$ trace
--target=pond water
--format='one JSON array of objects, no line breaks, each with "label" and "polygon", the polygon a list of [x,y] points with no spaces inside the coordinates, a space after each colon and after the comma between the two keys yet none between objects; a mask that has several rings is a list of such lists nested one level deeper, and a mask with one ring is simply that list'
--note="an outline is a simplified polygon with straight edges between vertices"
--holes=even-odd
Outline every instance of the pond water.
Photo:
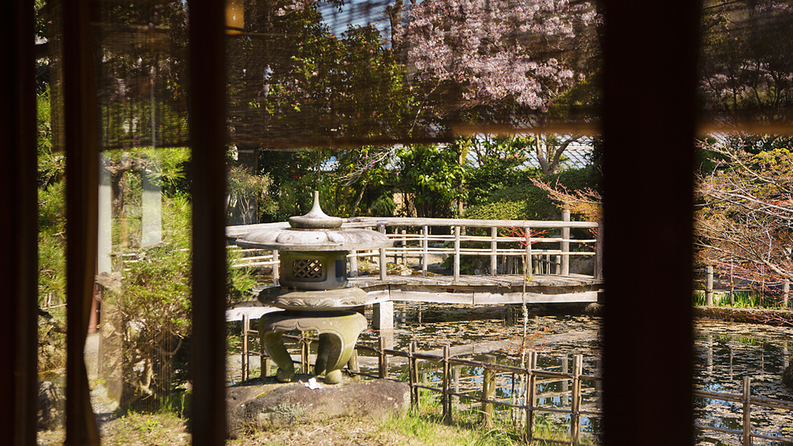
[{"label": "pond water", "polygon": [[[694,389],[740,395],[744,376],[752,376],[752,395],[789,401],[793,401],[793,393],[781,385],[781,375],[793,351],[793,329],[787,328],[712,321],[698,321],[695,326],[695,362]],[[495,354],[499,363],[519,365],[523,335],[522,316],[519,308],[479,306],[475,307],[441,304],[395,303],[395,328],[393,338],[386,341],[390,348],[407,351],[411,341],[416,341],[419,351],[440,354],[443,345],[451,344],[453,357],[482,360],[485,354]],[[583,372],[586,376],[599,374],[601,347],[600,329],[601,321],[599,317],[560,315],[531,316],[527,326],[527,346],[538,353],[538,367],[547,370],[571,370],[574,355],[583,355]],[[741,404],[702,398],[695,398],[695,415],[699,424],[729,429],[740,430],[742,425]],[[793,437],[793,412],[752,407],[752,426],[755,433]],[[539,380],[537,405],[542,407],[569,408],[569,381]],[[481,369],[462,367],[454,371],[456,389],[476,394],[475,388],[481,388]],[[697,429],[697,445],[740,445],[740,437]],[[584,381],[582,388],[583,409],[599,408],[600,383]],[[507,376],[499,376],[497,395],[505,399],[522,394],[524,388]],[[440,388],[441,372],[433,363],[424,362],[421,366],[423,380]],[[596,441],[600,423],[599,417],[582,418],[582,431]],[[390,365],[389,376],[406,377],[405,362],[395,361]],[[378,332],[371,330],[361,334],[360,342],[376,347]],[[793,444],[755,439],[754,444],[793,446]],[[556,422],[569,423],[569,416],[553,414],[548,417]],[[361,367],[377,367],[374,358],[362,358]]]}]

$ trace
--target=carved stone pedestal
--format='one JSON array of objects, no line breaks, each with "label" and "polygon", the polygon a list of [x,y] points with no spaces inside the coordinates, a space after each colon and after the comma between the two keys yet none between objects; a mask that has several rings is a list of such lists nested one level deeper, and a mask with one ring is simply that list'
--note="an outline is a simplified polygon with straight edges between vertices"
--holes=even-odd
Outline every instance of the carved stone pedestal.
[{"label": "carved stone pedestal", "polygon": [[325,384],[335,384],[341,381],[341,369],[350,359],[358,336],[367,326],[367,319],[359,313],[348,311],[297,312],[292,311],[266,313],[259,321],[259,331],[264,349],[278,366],[276,377],[280,382],[291,382],[295,373],[293,362],[283,343],[282,334],[286,331],[296,330],[301,331],[315,330],[319,335],[319,342],[315,370],[316,375],[325,374]]}]

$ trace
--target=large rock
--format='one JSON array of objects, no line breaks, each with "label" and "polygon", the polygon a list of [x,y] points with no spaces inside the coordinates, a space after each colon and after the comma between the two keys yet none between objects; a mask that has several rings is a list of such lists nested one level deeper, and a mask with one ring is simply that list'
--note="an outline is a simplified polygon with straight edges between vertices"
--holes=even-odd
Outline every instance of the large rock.
[{"label": "large rock", "polygon": [[233,439],[245,431],[262,430],[284,425],[325,421],[332,418],[351,417],[381,420],[391,416],[399,416],[409,409],[410,401],[409,384],[385,380],[375,380],[364,382],[348,382],[336,385],[327,385],[318,383],[310,388],[303,383],[243,385],[227,388],[227,409],[229,434]]}]

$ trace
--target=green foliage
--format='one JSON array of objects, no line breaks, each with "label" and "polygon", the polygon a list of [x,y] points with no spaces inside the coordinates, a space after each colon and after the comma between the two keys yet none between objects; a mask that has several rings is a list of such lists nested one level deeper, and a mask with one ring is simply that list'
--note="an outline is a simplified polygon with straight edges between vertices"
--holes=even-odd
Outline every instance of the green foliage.
[{"label": "green foliage", "polygon": [[105,299],[109,307],[116,309],[120,315],[120,327],[115,327],[122,332],[123,374],[125,389],[124,402],[128,403],[142,397],[163,397],[186,378],[183,370],[175,370],[175,358],[184,357],[183,341],[189,336],[191,329],[191,296],[190,207],[186,198],[177,196],[163,205],[163,233],[164,243],[138,252],[137,260],[125,264],[122,289],[108,293]]},{"label": "green foliage", "polygon": [[39,317],[38,336],[38,369],[40,374],[45,377],[59,374],[65,363],[65,331],[66,313],[65,309],[66,265],[65,257],[66,243],[65,231],[66,223],[65,183],[62,179],[65,171],[65,164],[63,155],[52,153],[51,107],[48,88],[37,95],[38,171],[38,261],[39,266],[38,283],[38,306],[48,312],[49,317]]},{"label": "green foliage", "polygon": [[142,167],[148,176],[149,181],[161,187],[165,195],[170,196],[187,193],[186,175],[185,168],[191,157],[190,149],[186,147],[160,148],[156,149],[152,147],[144,147],[136,150],[133,154],[140,162]]},{"label": "green foliage", "polygon": [[37,143],[38,165],[38,182],[40,188],[44,188],[62,179],[65,173],[65,159],[63,155],[59,153],[53,153],[50,91],[48,87],[37,95]]},{"label": "green foliage", "polygon": [[[559,206],[550,198],[547,192],[529,182],[527,177],[522,183],[492,192],[488,199],[481,204],[469,207],[466,211],[465,218],[484,219],[506,219],[519,220],[523,219],[536,220],[550,220],[560,218]],[[595,188],[597,184],[597,173],[593,165],[585,168],[565,171],[558,174],[544,176],[540,177],[545,183],[553,186],[562,185],[569,190],[578,190],[586,188]]]},{"label": "green foliage", "polygon": [[[268,199],[264,201],[264,205],[259,210],[259,221],[263,222],[282,221],[287,221],[290,216],[302,215],[308,212],[312,203],[311,192],[318,189],[320,182],[320,172],[319,167],[324,157],[318,150],[296,152],[260,151],[258,163],[259,169],[259,175],[267,175],[271,180],[267,193]],[[321,199],[326,200],[327,196],[321,193]]]},{"label": "green foliage", "polygon": [[65,251],[66,247],[65,228],[65,182],[58,182],[44,189],[38,189],[39,211],[39,302],[39,306],[50,306],[65,303]]},{"label": "green foliage", "polygon": [[381,216],[392,216],[397,208],[393,198],[394,187],[397,179],[391,164],[395,155],[394,147],[370,146],[364,146],[351,150],[338,150],[333,152],[332,164],[336,168],[331,172],[325,172],[320,190],[321,194],[325,199],[329,209],[336,209],[335,215],[343,217],[351,217],[360,215]]},{"label": "green foliage", "polygon": [[[136,261],[125,264],[122,289],[108,294],[107,303],[121,313],[122,339],[124,358],[124,381],[127,394],[124,401],[130,402],[140,398],[157,398],[163,401],[188,378],[186,374],[187,346],[192,330],[191,313],[192,306],[191,293],[191,206],[186,196],[176,196],[165,201],[163,208],[163,243],[156,246],[138,251]],[[255,284],[255,279],[243,270],[228,267],[228,285],[227,303],[237,302],[249,298],[248,292]]]},{"label": "green foliage", "polygon": [[269,175],[256,175],[252,173],[252,169],[242,166],[231,165],[228,170],[227,183],[228,199],[226,213],[229,219],[239,216],[236,220],[243,224],[257,223],[255,211],[262,208],[269,211],[275,203],[269,198],[268,191],[272,183]]},{"label": "green foliage", "polygon": [[528,159],[533,137],[498,137],[494,138],[477,138],[467,141],[458,140],[456,144],[468,143],[468,150],[475,155],[474,165],[467,164],[466,188],[468,192],[468,206],[476,206],[488,202],[493,193],[524,182],[528,175],[537,175],[540,171],[535,168],[528,168],[524,166]]},{"label": "green foliage", "polygon": [[459,161],[459,148],[455,147],[444,148],[434,145],[416,145],[404,147],[397,152],[399,159],[399,177],[402,188],[408,196],[408,201],[415,207],[418,217],[449,217],[456,214],[456,209],[453,205],[456,200],[466,199],[466,192],[463,186],[465,178],[465,170]]},{"label": "green foliage", "polygon": [[278,2],[246,5],[246,30],[259,35],[267,35],[267,39],[249,38],[229,41],[235,55],[230,68],[231,121],[237,135],[248,132],[252,120],[262,131],[250,136],[291,145],[294,138],[393,137],[407,117],[410,89],[404,86],[403,69],[391,49],[383,45],[383,38],[375,26],[351,26],[339,36],[334,35],[323,20],[316,3],[308,3],[297,8]]}]

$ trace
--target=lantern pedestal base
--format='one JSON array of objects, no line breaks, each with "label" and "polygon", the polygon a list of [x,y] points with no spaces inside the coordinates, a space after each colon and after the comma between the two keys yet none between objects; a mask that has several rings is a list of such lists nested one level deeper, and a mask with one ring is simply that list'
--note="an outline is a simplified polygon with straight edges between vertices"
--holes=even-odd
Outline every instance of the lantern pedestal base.
[{"label": "lantern pedestal base", "polygon": [[315,368],[315,375],[325,374],[325,383],[334,384],[341,382],[341,368],[349,361],[359,334],[367,327],[367,319],[362,315],[355,312],[302,312],[285,311],[265,314],[259,321],[259,331],[264,349],[278,366],[276,376],[279,382],[291,382],[295,374],[294,364],[283,343],[282,334],[286,331],[316,331],[320,337]]}]

